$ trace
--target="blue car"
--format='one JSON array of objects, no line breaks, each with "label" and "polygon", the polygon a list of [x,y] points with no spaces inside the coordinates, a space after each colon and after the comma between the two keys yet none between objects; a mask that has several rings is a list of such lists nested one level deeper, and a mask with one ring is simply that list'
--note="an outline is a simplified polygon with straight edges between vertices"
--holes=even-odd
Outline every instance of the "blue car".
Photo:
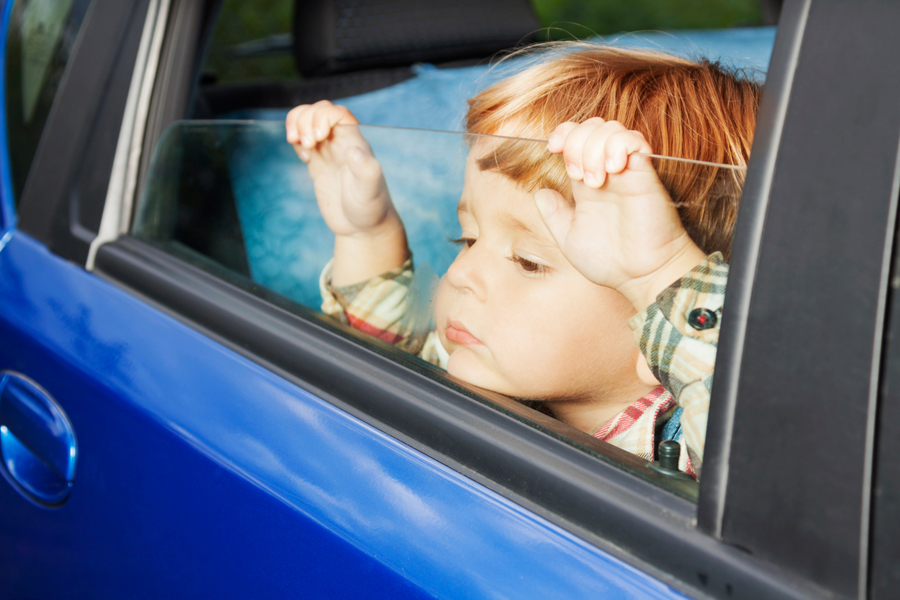
[{"label": "blue car", "polygon": [[[369,125],[419,128],[383,130],[388,148],[401,137],[419,150],[397,164],[425,165],[426,129],[459,131],[464,99],[495,76],[488,57],[532,38],[540,23],[525,1],[300,0],[270,4],[285,13],[277,28],[232,41],[222,27],[244,3],[212,0],[4,0],[0,30],[0,403],[0,598],[895,598],[900,585],[900,280],[895,242],[900,168],[900,3],[787,0],[775,26],[615,36],[605,41],[718,58],[766,81],[739,214],[711,401],[703,474],[699,481],[677,477],[509,398],[471,386],[319,313],[317,275],[329,257],[330,240],[311,200],[290,204],[308,183],[284,174],[303,171],[284,138],[283,117],[292,106],[325,98],[341,100]],[[446,234],[424,225],[412,239],[439,275],[449,259],[436,241]]]}]

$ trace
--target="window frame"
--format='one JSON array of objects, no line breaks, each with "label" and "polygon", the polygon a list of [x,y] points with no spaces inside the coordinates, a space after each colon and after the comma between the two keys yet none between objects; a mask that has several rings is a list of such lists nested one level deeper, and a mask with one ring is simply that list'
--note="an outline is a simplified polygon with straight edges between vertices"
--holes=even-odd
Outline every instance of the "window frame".
[{"label": "window frame", "polygon": [[[793,62],[774,62],[762,105],[754,148],[763,158],[750,166],[743,203],[761,210],[741,211],[720,342],[697,527],[845,597],[867,596],[872,465],[885,307],[896,214],[900,115],[896,110],[900,74],[887,56],[896,56],[900,46],[890,26],[900,20],[898,6],[870,1],[851,5],[808,1],[785,4],[782,20],[799,20],[803,35],[792,41]],[[847,31],[866,31],[865,38],[850,44],[834,44]],[[827,399],[814,392],[827,383]],[[813,325],[823,318],[829,327]]]},{"label": "window frame", "polygon": [[[762,375],[752,361],[765,351],[758,346],[747,352],[744,344],[759,325],[752,319],[772,296],[762,296],[758,283],[778,276],[780,267],[761,253],[789,247],[783,228],[774,223],[779,207],[790,206],[812,164],[797,160],[791,151],[817,123],[814,118],[797,115],[797,93],[812,94],[829,76],[818,72],[813,58],[846,23],[827,19],[838,10],[814,0],[797,0],[784,5],[766,87],[739,221],[716,374],[700,500],[696,505],[524,423],[521,408],[497,395],[481,394],[504,408],[502,412],[352,341],[353,332],[343,335],[332,326],[299,317],[277,304],[128,235],[101,246],[97,254],[96,272],[256,362],[348,412],[686,593],[746,597],[802,597],[848,591],[844,581],[820,587],[808,566],[811,559],[835,550],[836,541],[810,550],[811,556],[774,566],[778,531],[752,540],[727,510],[743,497],[758,500],[758,474],[731,468],[737,455],[753,448],[753,439],[734,434],[735,415],[764,425],[766,417],[745,410],[754,399],[747,386]],[[173,0],[141,158],[146,162],[158,136],[188,103],[196,67],[177,62],[202,46],[202,5],[183,0]],[[867,545],[867,490],[862,482],[857,541],[861,550]],[[777,472],[777,483],[762,500],[774,500],[780,492],[792,493],[792,472],[784,467]],[[881,6],[871,3],[854,7],[856,20],[879,19]],[[866,453],[873,443],[870,417],[852,432],[864,441]],[[598,453],[612,456],[639,471],[643,462],[598,445]],[[858,594],[865,595],[867,559],[863,552],[858,561]],[[844,496],[816,498],[814,504],[824,510],[839,509]],[[884,290],[885,278],[865,284],[868,297]],[[799,419],[783,425],[779,431],[798,427],[810,434],[812,424]],[[878,373],[878,353],[874,351],[867,382]],[[821,449],[812,446],[802,460],[822,459]],[[877,346],[881,338],[878,321],[869,339]],[[856,248],[859,259],[872,258],[870,248]],[[565,434],[565,426],[548,422],[545,426]],[[817,473],[829,474],[823,460]],[[852,470],[854,465],[846,460],[841,469]],[[896,193],[885,205],[896,204]],[[890,134],[879,131],[882,142]]]},{"label": "window frame", "polygon": [[[9,141],[7,121],[6,84],[6,67],[7,53],[6,48],[9,24],[11,20],[12,10],[12,2],[3,5],[0,21],[0,79],[3,83],[0,93],[0,147],[0,186],[5,190],[12,190],[11,166],[9,152]],[[9,193],[0,198],[0,248],[1,250],[8,240],[9,234],[16,224],[15,198]]]},{"label": "window frame", "polygon": [[[900,369],[900,294],[897,282],[900,277],[900,246],[897,242],[898,229],[895,233],[891,275],[891,284],[887,294],[884,347],[882,358],[883,369],[879,379],[879,392],[872,479],[871,533],[868,550],[870,556],[868,589],[870,598],[878,600],[891,598],[900,584],[900,574],[895,567],[900,557],[900,540],[897,535],[897,525],[900,521],[900,463],[896,458],[900,453]],[[900,195],[900,180],[894,182],[896,195]]]},{"label": "window frame", "polygon": [[[117,141],[135,58],[149,1],[121,2],[114,0],[93,0],[85,17],[48,117],[19,202],[18,229],[41,241],[57,254],[83,265],[90,245],[98,230]],[[119,52],[111,53],[109,48],[118,48]]]}]

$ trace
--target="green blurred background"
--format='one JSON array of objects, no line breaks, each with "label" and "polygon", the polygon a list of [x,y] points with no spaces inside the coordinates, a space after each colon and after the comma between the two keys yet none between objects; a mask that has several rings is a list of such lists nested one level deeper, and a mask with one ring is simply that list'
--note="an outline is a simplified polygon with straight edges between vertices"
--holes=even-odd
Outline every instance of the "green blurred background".
[{"label": "green blurred background", "polygon": [[[763,17],[758,0],[531,0],[546,32],[546,39],[572,39],[630,31],[722,28],[762,25]],[[259,56],[235,58],[232,51],[235,45],[280,34],[290,34],[293,0],[224,0],[205,70],[215,74],[219,84],[251,79],[298,79],[290,53],[275,53]]]}]

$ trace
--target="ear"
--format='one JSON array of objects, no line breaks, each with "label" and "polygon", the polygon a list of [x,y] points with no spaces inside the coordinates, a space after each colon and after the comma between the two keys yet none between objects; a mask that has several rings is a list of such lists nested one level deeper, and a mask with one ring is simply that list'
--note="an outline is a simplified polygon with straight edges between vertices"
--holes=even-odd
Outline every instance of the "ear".
[{"label": "ear", "polygon": [[661,385],[657,378],[654,376],[644,355],[639,352],[636,365],[636,370],[638,377],[642,383],[655,387]]}]

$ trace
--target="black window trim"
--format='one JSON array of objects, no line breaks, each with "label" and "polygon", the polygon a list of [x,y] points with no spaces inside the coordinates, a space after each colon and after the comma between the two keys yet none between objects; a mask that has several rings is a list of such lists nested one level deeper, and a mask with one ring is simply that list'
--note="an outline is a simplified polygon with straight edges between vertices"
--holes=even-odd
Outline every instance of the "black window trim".
[{"label": "black window trim", "polygon": [[[895,230],[890,286],[886,295],[887,305],[881,379],[879,383],[879,398],[873,461],[872,505],[868,554],[869,558],[868,597],[878,600],[893,598],[900,583],[900,572],[895,568],[900,558],[900,538],[897,534],[897,525],[900,521],[900,463],[897,459],[900,454],[900,292],[900,246],[898,238],[899,228]],[[900,165],[898,165],[898,176],[894,182],[894,195],[900,195]]]},{"label": "black window trim", "polygon": [[[815,581],[839,597],[867,597],[872,463],[886,296],[897,206],[898,148],[900,144],[900,68],[895,61],[900,45],[895,26],[900,20],[900,4],[870,0],[852,3],[801,0],[785,5],[775,52],[783,41],[785,20],[803,19],[802,34],[792,45],[798,50],[791,69],[789,94],[777,100],[768,82],[753,153],[763,150],[748,174],[743,203],[761,210],[751,215],[742,210],[729,287],[712,398],[707,451],[698,512],[698,528],[767,559],[802,578]],[[779,83],[786,65],[773,57],[772,77]],[[898,522],[882,523],[885,537],[897,537]],[[851,43],[843,43],[847,32],[857,32]]]}]

